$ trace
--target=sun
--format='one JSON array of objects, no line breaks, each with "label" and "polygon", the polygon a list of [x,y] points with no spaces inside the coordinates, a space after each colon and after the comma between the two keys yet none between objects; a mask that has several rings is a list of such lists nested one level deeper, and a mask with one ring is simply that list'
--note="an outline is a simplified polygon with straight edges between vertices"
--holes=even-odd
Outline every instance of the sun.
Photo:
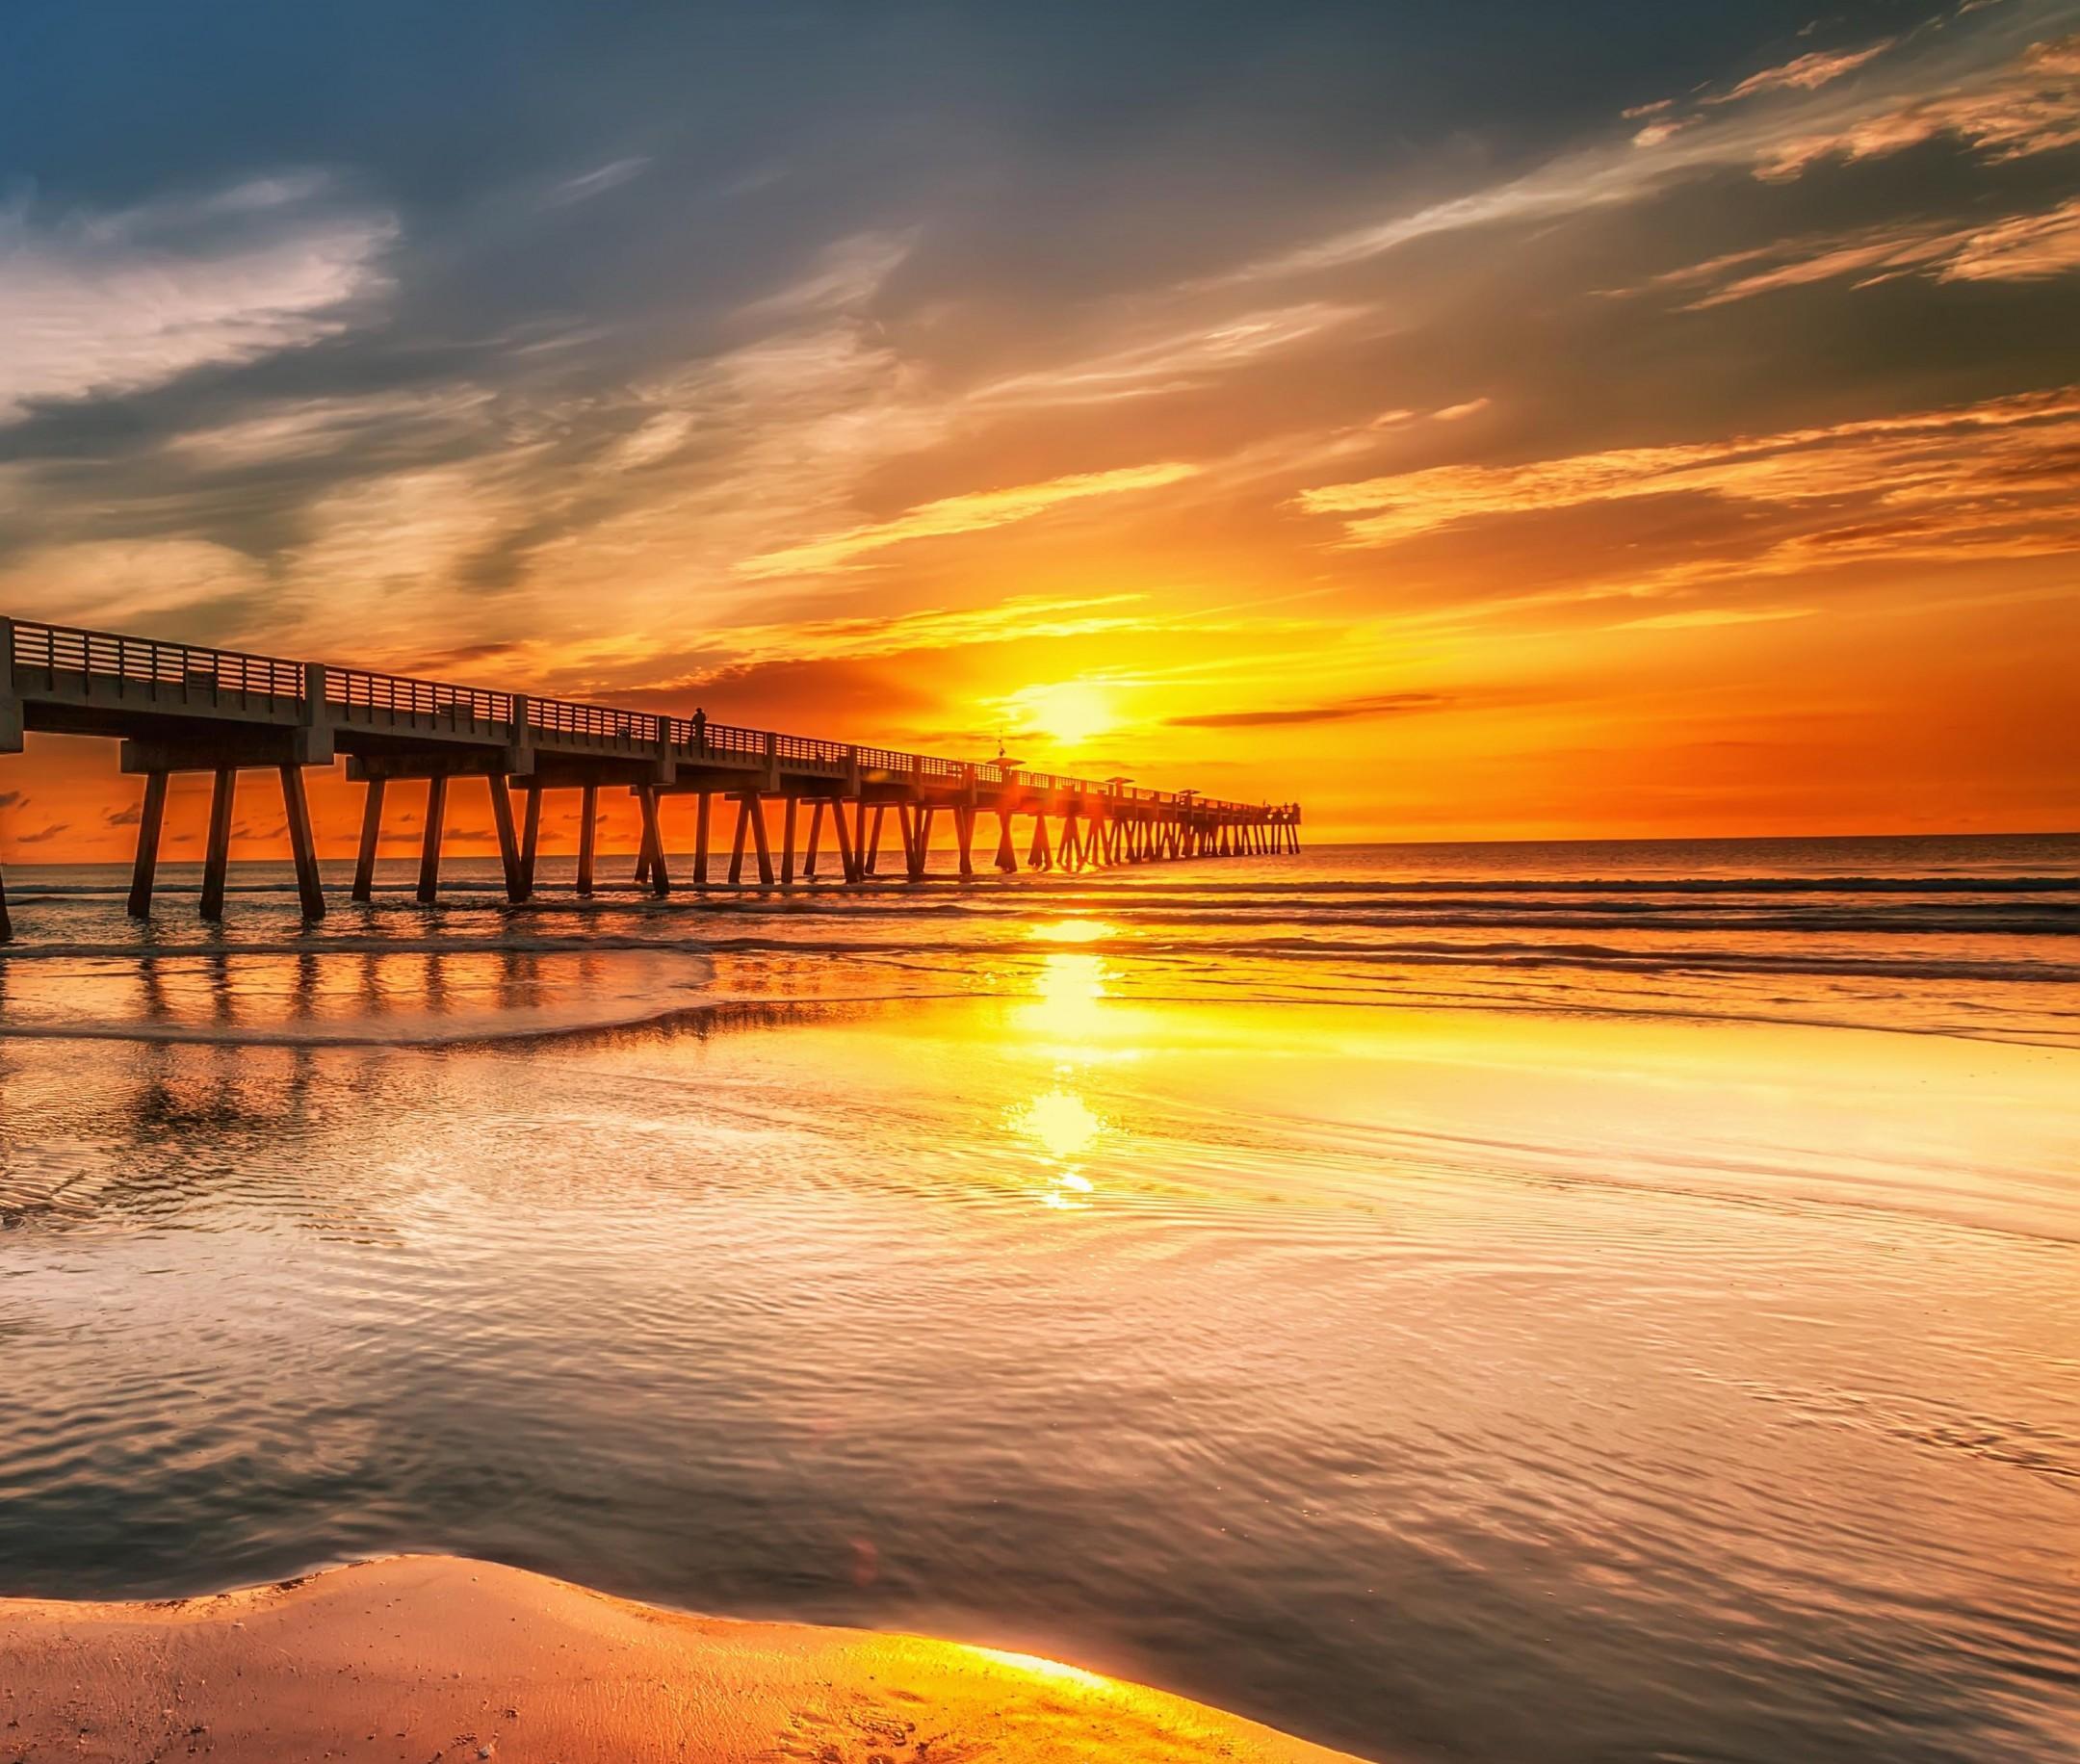
[{"label": "sun", "polygon": [[1077,747],[1116,728],[1120,719],[1105,687],[1086,681],[1072,681],[1028,687],[1009,695],[1005,703],[1020,721],[1062,747]]}]

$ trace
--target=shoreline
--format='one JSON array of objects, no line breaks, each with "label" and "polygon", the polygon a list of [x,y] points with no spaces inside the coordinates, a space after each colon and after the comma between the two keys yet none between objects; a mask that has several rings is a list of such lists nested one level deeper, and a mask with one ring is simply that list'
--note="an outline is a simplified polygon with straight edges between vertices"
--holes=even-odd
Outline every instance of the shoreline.
[{"label": "shoreline", "polygon": [[265,1764],[297,1757],[440,1764],[471,1759],[583,1764],[670,1758],[700,1764],[802,1760],[806,1764],[961,1764],[991,1757],[1044,1763],[1221,1760],[1234,1764],[1353,1764],[1353,1758],[1183,1698],[1028,1656],[910,1635],[685,1615],[490,1562],[415,1554],[330,1569],[289,1581],[189,1598],[102,1602],[0,1597],[0,1753],[12,1760],[61,1755],[117,1763],[192,1756]]}]

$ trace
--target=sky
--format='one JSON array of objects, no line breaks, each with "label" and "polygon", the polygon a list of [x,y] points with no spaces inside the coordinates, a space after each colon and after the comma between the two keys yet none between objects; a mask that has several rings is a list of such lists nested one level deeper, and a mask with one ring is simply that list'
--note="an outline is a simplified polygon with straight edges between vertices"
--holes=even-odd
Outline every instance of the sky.
[{"label": "sky", "polygon": [[[2080,821],[2080,4],[1493,4],[614,5],[16,4],[0,63],[0,611],[973,757],[1304,805],[1313,838],[1440,839],[2045,830]],[[120,857],[139,792],[106,743],[36,738],[0,766],[0,859]],[[351,794],[341,778],[316,789],[325,849],[351,846]],[[277,836],[272,796],[240,832]]]}]

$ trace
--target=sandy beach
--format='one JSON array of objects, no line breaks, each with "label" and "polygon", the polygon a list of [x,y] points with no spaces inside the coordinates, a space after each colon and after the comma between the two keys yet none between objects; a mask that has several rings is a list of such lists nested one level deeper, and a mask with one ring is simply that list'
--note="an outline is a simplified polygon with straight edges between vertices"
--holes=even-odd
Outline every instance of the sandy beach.
[{"label": "sandy beach", "polygon": [[1040,1660],[935,1640],[806,1625],[743,1622],[672,1613],[499,1565],[442,1556],[408,1556],[341,1568],[297,1580],[191,1599],[125,1602],[0,1599],[0,1757],[132,1761],[195,1756],[273,1764],[291,1759],[405,1760],[418,1764],[486,1758],[563,1764],[670,1758],[701,1763],[801,1759],[826,1764],[946,1764],[974,1759],[1294,1761],[1348,1757],[1171,1695]]}]

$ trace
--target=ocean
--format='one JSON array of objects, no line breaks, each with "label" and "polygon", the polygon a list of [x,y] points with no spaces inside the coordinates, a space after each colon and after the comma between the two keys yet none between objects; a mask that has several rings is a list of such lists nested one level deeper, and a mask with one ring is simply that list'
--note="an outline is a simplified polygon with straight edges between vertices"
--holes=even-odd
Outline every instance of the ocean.
[{"label": "ocean", "polygon": [[686,1609],[917,1630],[1049,1655],[1177,1690],[1374,1759],[2049,1759],[2080,1751],[2080,836],[1371,846],[999,880],[570,897],[568,864],[545,858],[536,903],[506,905],[491,863],[454,862],[442,905],[417,906],[403,864],[364,908],[328,865],[329,919],[302,927],[285,866],[241,866],[221,931],[195,918],[193,868],[163,866],[157,917],[134,925],[117,868],[9,868],[16,942],[0,951],[0,1593],[117,1597],[202,1592],[400,1549],[475,1553]]}]

